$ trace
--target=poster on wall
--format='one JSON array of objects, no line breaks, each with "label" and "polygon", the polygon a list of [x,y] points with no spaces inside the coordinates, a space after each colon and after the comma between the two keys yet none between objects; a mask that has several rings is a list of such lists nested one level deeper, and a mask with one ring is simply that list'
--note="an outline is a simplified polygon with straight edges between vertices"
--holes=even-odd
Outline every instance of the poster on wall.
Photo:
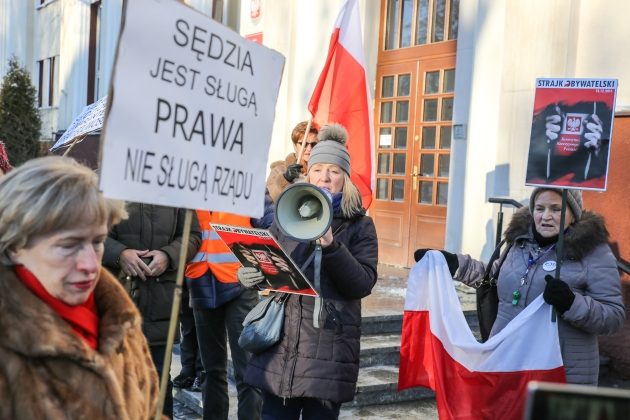
[{"label": "poster on wall", "polygon": [[285,252],[268,230],[247,228],[235,226],[216,224],[210,224],[215,232],[228,247],[244,267],[253,267],[259,269],[265,277],[265,281],[260,286],[265,290],[316,296],[316,292],[307,279],[289,256]]},{"label": "poster on wall", "polygon": [[607,182],[617,86],[617,79],[573,79],[537,78],[525,185],[605,191],[607,186]]}]

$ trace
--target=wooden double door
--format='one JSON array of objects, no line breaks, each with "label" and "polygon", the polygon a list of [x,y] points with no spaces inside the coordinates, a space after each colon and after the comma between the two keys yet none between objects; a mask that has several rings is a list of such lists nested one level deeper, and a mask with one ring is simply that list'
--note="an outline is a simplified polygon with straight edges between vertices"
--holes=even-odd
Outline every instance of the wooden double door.
[{"label": "wooden double door", "polygon": [[418,248],[443,249],[444,243],[449,178],[455,72],[455,52],[448,54],[440,54],[435,57],[405,57],[399,62],[378,64],[375,99],[376,187],[370,212],[375,221],[379,240],[379,261],[383,263],[410,267],[413,263],[413,251]]}]

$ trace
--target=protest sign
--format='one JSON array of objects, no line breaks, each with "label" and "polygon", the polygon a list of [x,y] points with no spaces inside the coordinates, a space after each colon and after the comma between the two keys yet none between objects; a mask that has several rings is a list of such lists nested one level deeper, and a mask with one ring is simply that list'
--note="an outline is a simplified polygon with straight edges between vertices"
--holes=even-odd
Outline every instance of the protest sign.
[{"label": "protest sign", "polygon": [[209,209],[259,217],[263,215],[266,167],[276,103],[284,61],[282,54],[250,41],[182,3],[172,0],[135,0],[126,3],[123,27],[119,41],[111,91],[112,102],[106,118],[101,167],[101,188],[107,197],[132,201],[189,208]]},{"label": "protest sign", "polygon": [[73,140],[78,137],[86,135],[102,128],[107,100],[107,96],[104,96],[103,98],[85,107],[79,116],[74,120],[61,137],[50,149],[52,153],[63,147],[71,144]]},{"label": "protest sign", "polygon": [[526,177],[526,185],[599,190],[606,189],[617,85],[617,79],[550,79],[542,78],[536,80],[536,89]]},{"label": "protest sign", "polygon": [[264,288],[274,291],[315,296],[317,294],[312,286],[293,261],[284,251],[268,230],[216,224],[210,224],[221,239],[230,249],[244,267],[253,267],[259,269],[265,277],[265,281],[260,285]]}]

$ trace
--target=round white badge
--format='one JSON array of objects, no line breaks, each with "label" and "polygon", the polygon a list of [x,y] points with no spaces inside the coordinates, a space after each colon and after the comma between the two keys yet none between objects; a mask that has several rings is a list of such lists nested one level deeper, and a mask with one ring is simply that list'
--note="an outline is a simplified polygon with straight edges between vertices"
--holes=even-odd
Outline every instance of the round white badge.
[{"label": "round white badge", "polygon": [[549,261],[544,262],[542,266],[543,270],[548,272],[553,271],[556,269],[556,261],[551,260]]}]

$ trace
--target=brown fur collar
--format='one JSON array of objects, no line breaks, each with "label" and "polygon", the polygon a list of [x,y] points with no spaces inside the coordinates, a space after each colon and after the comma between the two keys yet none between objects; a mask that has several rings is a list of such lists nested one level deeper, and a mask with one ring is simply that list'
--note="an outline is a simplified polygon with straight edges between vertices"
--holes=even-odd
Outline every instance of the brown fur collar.
[{"label": "brown fur collar", "polygon": [[290,165],[296,163],[297,158],[296,157],[295,153],[291,152],[293,153],[288,154],[284,160],[281,160],[273,162],[270,166],[271,170],[279,166],[283,166],[284,168],[283,172],[289,164]]},{"label": "brown fur collar", "polygon": [[[608,243],[608,234],[603,217],[593,212],[588,211],[584,211],[581,218],[578,222],[574,223],[565,231],[564,242],[564,248],[567,258],[580,260],[591,252],[594,248],[603,243]],[[533,218],[528,207],[524,207],[515,212],[504,235],[508,243],[512,243],[524,237],[531,238],[533,237],[531,230],[533,223]]]},{"label": "brown fur collar", "polygon": [[[64,321],[47,305],[26,288],[18,278],[11,267],[0,266],[0,329],[4,335],[2,345],[9,347],[15,352],[27,355],[57,355],[71,358],[88,360],[92,358],[92,349],[75,335],[68,324]],[[120,347],[129,329],[141,323],[140,315],[124,289],[110,273],[103,269],[94,293],[100,319],[99,330],[99,352],[104,355],[110,355]]]}]

